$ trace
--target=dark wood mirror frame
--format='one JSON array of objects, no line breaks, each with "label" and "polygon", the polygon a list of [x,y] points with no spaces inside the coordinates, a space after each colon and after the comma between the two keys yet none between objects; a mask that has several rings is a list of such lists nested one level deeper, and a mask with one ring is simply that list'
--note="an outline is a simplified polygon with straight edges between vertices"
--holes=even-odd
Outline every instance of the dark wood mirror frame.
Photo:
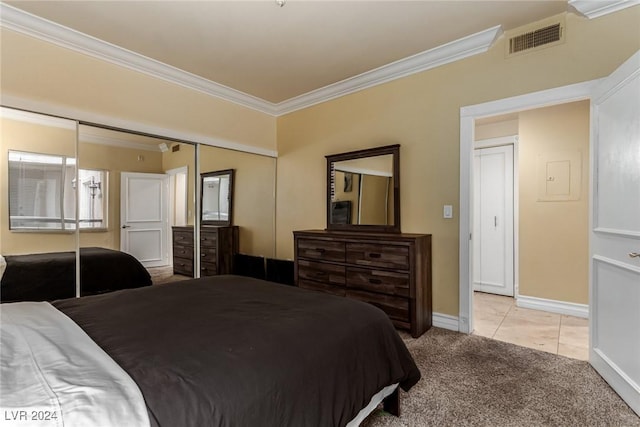
[{"label": "dark wood mirror frame", "polygon": [[[327,230],[357,231],[376,232],[401,233],[400,218],[400,163],[399,152],[400,144],[392,145],[373,148],[325,156],[327,160],[327,164],[326,177],[327,181],[326,188],[326,210]],[[392,173],[393,182],[393,224],[389,225],[347,224],[331,224],[331,208],[332,200],[331,196],[332,176],[332,166],[335,162],[387,155],[392,154],[393,174]]]},{"label": "dark wood mirror frame", "polygon": [[[233,195],[234,169],[223,170],[203,173],[200,174],[201,178],[200,205],[200,220],[202,225],[227,226],[231,226],[233,222],[233,218],[232,214],[233,210]],[[229,207],[227,220],[208,220],[204,219],[204,209],[203,200],[205,185],[205,178],[219,176],[223,176],[225,175],[229,175],[229,180],[228,201]]]}]

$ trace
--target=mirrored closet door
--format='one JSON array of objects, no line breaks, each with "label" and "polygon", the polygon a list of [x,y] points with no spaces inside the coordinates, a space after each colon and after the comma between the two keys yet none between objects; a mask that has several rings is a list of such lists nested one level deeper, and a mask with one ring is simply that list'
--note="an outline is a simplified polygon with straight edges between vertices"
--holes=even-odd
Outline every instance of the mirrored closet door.
[{"label": "mirrored closet door", "polygon": [[[0,163],[0,252],[3,261],[16,268],[5,268],[1,280],[0,298],[4,302],[33,298],[50,299],[73,297],[78,293],[76,255],[78,222],[76,214],[77,184],[76,121],[69,120],[1,107]],[[52,265],[50,259],[56,260]]]}]

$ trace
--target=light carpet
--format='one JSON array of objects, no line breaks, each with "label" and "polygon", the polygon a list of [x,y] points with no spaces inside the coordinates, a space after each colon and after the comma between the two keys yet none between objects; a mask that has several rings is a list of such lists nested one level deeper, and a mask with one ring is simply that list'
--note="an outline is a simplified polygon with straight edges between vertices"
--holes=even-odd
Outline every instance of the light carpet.
[{"label": "light carpet", "polygon": [[422,379],[407,393],[401,392],[401,417],[395,417],[380,410],[375,411],[362,423],[362,427],[429,426],[560,426],[564,427],[579,426],[640,426],[640,419],[608,385],[587,362],[573,359],[482,337],[462,334],[438,328],[433,328],[417,339],[402,335],[422,374]]}]

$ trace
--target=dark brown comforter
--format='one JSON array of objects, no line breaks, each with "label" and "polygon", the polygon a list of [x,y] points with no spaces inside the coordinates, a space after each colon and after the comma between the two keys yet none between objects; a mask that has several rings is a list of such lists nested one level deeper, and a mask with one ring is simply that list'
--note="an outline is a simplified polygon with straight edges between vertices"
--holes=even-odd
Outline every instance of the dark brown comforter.
[{"label": "dark brown comforter", "polygon": [[[76,293],[76,251],[5,256],[7,266],[0,282],[0,302],[33,301],[49,301],[65,298],[73,298]],[[138,260],[131,255],[120,251],[96,247],[80,248],[80,263],[81,295],[91,295],[118,290],[152,285],[151,276]]]},{"label": "dark brown comforter", "polygon": [[70,317],[134,379],[142,391],[153,425],[170,427],[205,426],[324,426],[344,426],[365,406],[373,395],[385,386],[399,382],[404,391],[410,388],[420,379],[420,373],[407,349],[384,312],[370,305],[352,300],[239,276],[218,276],[76,299],[54,301],[54,306]]}]

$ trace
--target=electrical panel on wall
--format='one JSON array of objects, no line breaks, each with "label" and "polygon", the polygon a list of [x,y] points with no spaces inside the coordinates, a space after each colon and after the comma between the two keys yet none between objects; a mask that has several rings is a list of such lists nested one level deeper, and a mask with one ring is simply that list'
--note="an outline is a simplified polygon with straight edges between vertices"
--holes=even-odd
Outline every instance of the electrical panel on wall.
[{"label": "electrical panel on wall", "polygon": [[562,201],[579,200],[581,192],[582,168],[582,156],[580,151],[562,151],[550,153],[539,154],[537,163],[538,173],[538,201]]}]

